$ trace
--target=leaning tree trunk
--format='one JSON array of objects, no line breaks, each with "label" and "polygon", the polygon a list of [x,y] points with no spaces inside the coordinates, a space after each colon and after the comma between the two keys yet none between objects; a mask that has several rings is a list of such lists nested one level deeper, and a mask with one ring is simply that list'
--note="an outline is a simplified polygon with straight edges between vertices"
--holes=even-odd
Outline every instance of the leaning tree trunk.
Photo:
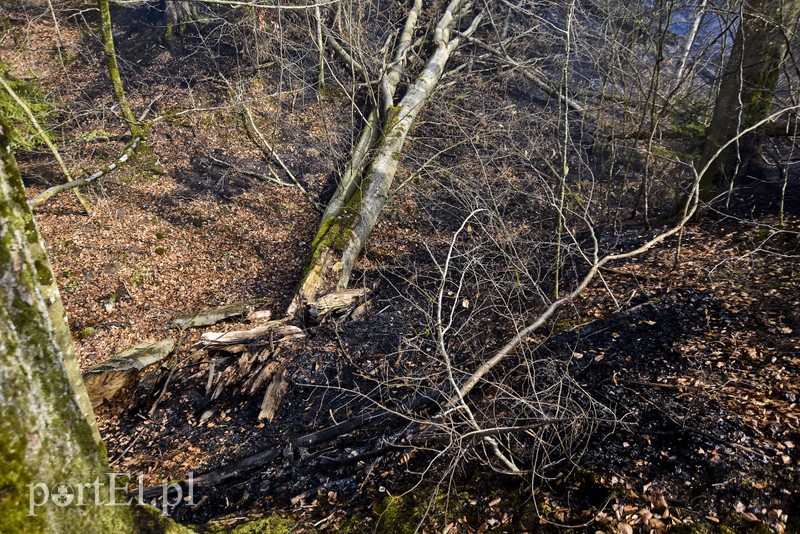
[{"label": "leaning tree trunk", "polygon": [[[421,1],[417,0],[411,10],[397,48],[393,67],[381,83],[383,103],[382,135],[378,135],[378,112],[374,110],[369,116],[365,130],[357,144],[339,187],[324,214],[311,248],[311,256],[289,310],[290,314],[295,313],[303,303],[312,302],[320,295],[346,288],[354,265],[388,198],[406,138],[418,114],[431,97],[443,73],[448,60],[465,35],[471,34],[479,23],[480,15],[474,18],[468,30],[455,36],[453,29],[466,3],[464,0],[453,0],[447,7],[434,30],[433,41],[434,48],[425,67],[414,81],[398,104],[394,105],[394,94],[400,78],[405,56],[411,44],[415,24],[421,9]],[[369,152],[373,157],[367,162]],[[359,170],[366,167],[363,175]]]},{"label": "leaning tree trunk", "polygon": [[733,181],[736,169],[743,169],[761,150],[761,136],[755,133],[745,137],[712,160],[719,148],[739,133],[769,116],[781,66],[797,27],[800,14],[800,0],[752,0],[744,6],[744,10],[716,101],[703,152],[698,168],[702,168],[711,160],[712,164],[701,183],[701,198],[708,201],[719,192],[718,185],[722,180]]},{"label": "leaning tree trunk", "polygon": [[688,62],[692,47],[695,41],[706,10],[708,0],[698,0],[693,12],[689,29],[685,36],[681,49],[680,57],[675,69],[674,77],[673,88],[680,84],[686,66]]},{"label": "leaning tree trunk", "polygon": [[390,105],[406,64],[407,54],[411,46],[414,32],[422,6],[422,0],[415,0],[407,15],[403,30],[399,37],[391,67],[381,81],[381,92],[383,96],[383,113],[381,109],[381,104],[377,103],[367,117],[364,129],[352,151],[350,159],[342,175],[339,183],[322,216],[322,222],[338,215],[359,186],[362,173],[367,163],[370,152],[378,142],[380,137],[381,115],[385,115]]},{"label": "leaning tree trunk", "polygon": [[[8,140],[8,124],[0,116],[0,532],[140,532],[148,528],[165,528],[160,520],[155,524],[143,507],[144,516],[135,513],[131,506],[97,506],[91,486],[96,479],[108,489],[108,464],[78,367],[62,304],[41,238],[27,203],[23,186]],[[45,489],[52,494],[72,495],[71,502],[44,499]],[[82,489],[83,507],[74,502]],[[103,502],[109,502],[108,492],[98,495]],[[31,510],[31,494],[40,505]],[[124,502],[127,498],[119,491],[116,502]]]}]

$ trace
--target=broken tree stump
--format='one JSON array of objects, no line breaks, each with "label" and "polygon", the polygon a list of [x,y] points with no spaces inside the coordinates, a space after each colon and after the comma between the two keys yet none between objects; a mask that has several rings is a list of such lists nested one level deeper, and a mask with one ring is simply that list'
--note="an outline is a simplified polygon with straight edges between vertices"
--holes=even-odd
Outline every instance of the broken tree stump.
[{"label": "broken tree stump", "polygon": [[109,360],[91,368],[84,373],[83,377],[89,397],[93,407],[97,407],[105,401],[112,401],[125,389],[130,389],[135,386],[144,370],[162,361],[174,350],[176,342],[172,337],[158,342],[141,344],[121,352]]},{"label": "broken tree stump", "polygon": [[363,303],[370,290],[365,288],[352,289],[337,291],[327,294],[307,304],[308,314],[311,318],[319,321],[329,315],[344,314],[355,308],[359,304]]}]

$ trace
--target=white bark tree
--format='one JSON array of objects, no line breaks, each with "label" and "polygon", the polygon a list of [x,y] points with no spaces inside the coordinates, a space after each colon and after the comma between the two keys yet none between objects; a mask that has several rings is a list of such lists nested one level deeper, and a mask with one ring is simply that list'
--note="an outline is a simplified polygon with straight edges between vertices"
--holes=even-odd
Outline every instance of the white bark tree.
[{"label": "white bark tree", "polygon": [[[311,257],[302,278],[289,312],[294,313],[301,305],[329,292],[346,288],[355,263],[382,210],[386,204],[407,136],[417,116],[431,97],[445,70],[448,60],[465,38],[474,32],[481,20],[481,15],[470,16],[472,6],[463,0],[451,0],[438,21],[432,35],[432,51],[423,70],[418,74],[403,96],[397,101],[395,94],[402,75],[418,18],[422,7],[422,0],[415,0],[406,18],[406,23],[396,46],[393,64],[381,82],[381,109],[374,109],[368,116],[366,125],[336,192],[324,213],[319,229],[312,243]],[[463,33],[458,32],[457,24],[465,17],[470,17],[468,26]]]}]

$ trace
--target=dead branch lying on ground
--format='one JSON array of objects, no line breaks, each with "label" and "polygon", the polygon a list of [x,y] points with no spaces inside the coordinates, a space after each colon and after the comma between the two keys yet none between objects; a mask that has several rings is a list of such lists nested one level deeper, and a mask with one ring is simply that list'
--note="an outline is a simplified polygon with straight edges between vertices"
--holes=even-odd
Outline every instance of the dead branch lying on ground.
[{"label": "dead branch lying on ground", "polygon": [[122,154],[118,159],[87,177],[51,187],[29,200],[29,205],[34,209],[40,206],[54,196],[62,192],[92,184],[99,179],[107,175],[128,161],[131,156],[136,150],[143,137],[137,136],[125,147]]},{"label": "dead branch lying on ground", "polygon": [[296,184],[288,183],[281,180],[270,165],[268,170],[271,177],[251,170],[241,168],[218,158],[217,158],[210,154],[204,152],[204,156],[208,158],[213,163],[231,170],[241,175],[255,178],[261,180],[265,180],[286,187],[296,187]]},{"label": "dead branch lying on ground", "polygon": [[[40,206],[48,200],[59,193],[91,184],[120,167],[131,158],[138,148],[140,143],[144,140],[144,134],[139,135],[135,135],[123,150],[119,158],[115,161],[104,167],[85,178],[76,180],[72,180],[66,183],[51,187],[29,200],[29,204],[33,210]],[[141,124],[146,118],[152,109],[154,105],[164,95],[158,95],[148,106],[138,119],[137,124]],[[79,196],[79,200],[83,197]]]}]

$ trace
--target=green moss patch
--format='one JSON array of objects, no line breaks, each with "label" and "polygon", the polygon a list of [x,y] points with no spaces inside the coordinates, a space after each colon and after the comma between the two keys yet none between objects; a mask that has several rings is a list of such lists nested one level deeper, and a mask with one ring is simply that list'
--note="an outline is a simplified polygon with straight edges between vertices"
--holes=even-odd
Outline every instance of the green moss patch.
[{"label": "green moss patch", "polygon": [[[9,140],[14,148],[29,150],[44,143],[23,109],[4,89],[0,86],[0,115],[7,117],[13,126],[9,136]],[[44,129],[46,120],[54,108],[46,99],[37,82],[19,79],[9,75],[9,66],[0,60],[0,75],[4,78],[15,93],[24,101]],[[52,139],[54,134],[48,131]]]}]

